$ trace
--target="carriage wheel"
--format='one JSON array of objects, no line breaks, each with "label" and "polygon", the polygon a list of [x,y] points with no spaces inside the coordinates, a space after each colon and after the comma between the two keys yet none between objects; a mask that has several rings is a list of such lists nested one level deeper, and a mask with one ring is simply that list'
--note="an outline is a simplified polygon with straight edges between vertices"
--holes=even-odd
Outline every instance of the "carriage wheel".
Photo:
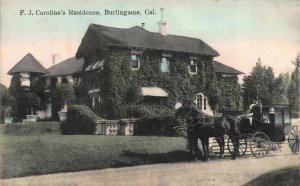
[{"label": "carriage wheel", "polygon": [[250,149],[252,153],[255,157],[260,158],[264,157],[269,153],[271,146],[270,137],[269,139],[268,135],[262,132],[258,132],[254,134],[253,135],[251,138],[250,145]]},{"label": "carriage wheel", "polygon": [[[239,157],[244,155],[246,153],[247,149],[247,140],[244,136],[240,136],[239,139],[239,153],[238,155]],[[228,140],[227,144],[228,150],[231,155],[234,155],[234,146],[231,138],[228,138]]]},{"label": "carriage wheel", "polygon": [[300,128],[298,126],[294,126],[290,132],[289,134],[288,141],[291,151],[296,154],[297,153],[299,152],[299,138]]}]

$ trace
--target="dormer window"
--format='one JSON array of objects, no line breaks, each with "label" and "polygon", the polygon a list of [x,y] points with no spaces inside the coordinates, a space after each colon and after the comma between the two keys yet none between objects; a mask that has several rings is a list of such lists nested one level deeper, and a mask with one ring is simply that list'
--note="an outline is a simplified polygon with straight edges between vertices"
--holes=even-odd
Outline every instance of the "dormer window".
[{"label": "dormer window", "polygon": [[189,73],[192,74],[197,74],[197,70],[196,59],[191,59],[190,62],[189,69]]},{"label": "dormer window", "polygon": [[161,71],[164,73],[169,73],[170,71],[170,59],[171,55],[163,54],[165,55],[162,55],[161,67]]},{"label": "dormer window", "polygon": [[139,70],[140,66],[140,55],[138,54],[132,54],[131,57],[131,69],[134,70]]}]

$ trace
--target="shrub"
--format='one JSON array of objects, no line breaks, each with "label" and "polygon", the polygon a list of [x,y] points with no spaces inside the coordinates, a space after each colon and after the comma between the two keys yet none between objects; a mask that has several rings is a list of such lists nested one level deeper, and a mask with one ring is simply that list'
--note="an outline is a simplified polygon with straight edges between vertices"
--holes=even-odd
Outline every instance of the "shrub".
[{"label": "shrub", "polygon": [[134,135],[147,135],[166,136],[179,136],[179,134],[176,129],[179,125],[179,121],[173,116],[169,116],[151,117],[144,116],[137,120],[134,126]]},{"label": "shrub", "polygon": [[130,118],[139,118],[144,116],[155,117],[164,117],[168,116],[173,117],[175,114],[174,110],[171,109],[165,106],[157,105],[153,104],[151,105],[131,105],[127,106],[126,111],[126,116]]},{"label": "shrub", "polygon": [[68,108],[67,117],[67,121],[61,123],[60,128],[60,130],[62,134],[93,134],[95,131],[96,124],[96,120],[100,118],[87,106],[85,105],[74,105],[69,107]]}]

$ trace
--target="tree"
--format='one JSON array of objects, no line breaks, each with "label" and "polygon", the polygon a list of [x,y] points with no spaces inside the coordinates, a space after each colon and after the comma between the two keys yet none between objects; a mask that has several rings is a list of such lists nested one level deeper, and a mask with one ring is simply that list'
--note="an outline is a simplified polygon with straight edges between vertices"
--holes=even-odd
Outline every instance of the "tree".
[{"label": "tree", "polygon": [[11,106],[15,103],[15,98],[13,96],[9,95],[9,93],[7,89],[4,85],[0,83],[0,122],[4,122],[3,121],[5,114],[6,114],[10,115],[9,114]]},{"label": "tree", "polygon": [[29,115],[29,114],[34,115],[35,111],[41,107],[41,100],[37,94],[35,93],[29,92],[25,92],[22,97],[22,102],[24,105],[26,109],[26,114]]},{"label": "tree", "polygon": [[274,84],[275,89],[274,90],[274,96],[272,100],[273,103],[280,103],[289,104],[288,96],[289,80],[290,82],[289,74],[287,73],[285,74],[281,74],[275,79]]},{"label": "tree", "polygon": [[292,103],[292,109],[298,112],[300,111],[299,102],[299,98],[300,90],[299,86],[300,76],[299,66],[300,62],[300,56],[298,55],[295,60],[295,61],[291,62],[295,65],[295,68],[291,75],[291,79],[290,84],[288,90],[288,94],[289,102]]},{"label": "tree", "polygon": [[258,59],[258,61],[250,74],[250,75],[244,77],[243,81],[243,93],[244,105],[245,109],[250,107],[249,106],[255,99],[259,99],[261,100],[263,104],[268,104],[272,103],[272,98],[275,96],[276,92],[276,85],[273,70],[271,67],[263,66],[260,59]]}]

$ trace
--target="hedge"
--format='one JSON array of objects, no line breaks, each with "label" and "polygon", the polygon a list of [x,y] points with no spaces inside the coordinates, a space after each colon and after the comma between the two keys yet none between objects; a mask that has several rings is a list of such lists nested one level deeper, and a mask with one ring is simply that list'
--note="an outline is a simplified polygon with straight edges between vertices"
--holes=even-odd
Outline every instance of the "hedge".
[{"label": "hedge", "polygon": [[92,134],[95,132],[96,128],[96,120],[100,118],[87,106],[85,105],[74,105],[69,107],[68,108],[67,117],[66,121],[61,123],[60,126],[60,130],[62,134]]},{"label": "hedge", "polygon": [[128,105],[126,108],[126,117],[129,118],[139,118],[144,116],[155,117],[175,116],[175,111],[165,106],[152,104],[153,105],[145,105],[142,104],[138,105]]},{"label": "hedge", "polygon": [[180,135],[176,129],[180,124],[178,120],[174,117],[173,116],[169,116],[161,117],[163,116],[157,117],[153,117],[143,116],[143,117],[137,120],[134,126],[134,135],[142,135],[146,136],[148,135],[153,136],[151,135],[160,136],[178,136]]}]

